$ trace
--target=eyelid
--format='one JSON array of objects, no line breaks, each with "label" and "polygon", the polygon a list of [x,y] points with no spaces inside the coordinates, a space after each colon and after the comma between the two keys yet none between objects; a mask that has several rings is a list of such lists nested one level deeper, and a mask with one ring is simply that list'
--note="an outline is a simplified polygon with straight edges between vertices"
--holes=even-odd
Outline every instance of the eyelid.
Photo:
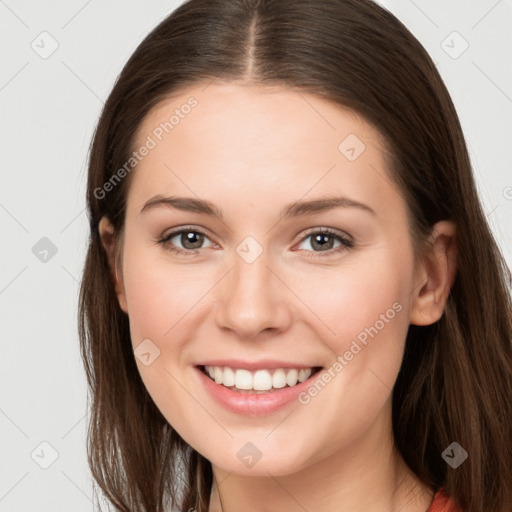
[{"label": "eyelid", "polygon": [[333,235],[343,239],[347,241],[353,242],[352,237],[347,233],[343,231],[332,228],[319,226],[321,227],[309,228],[300,240],[300,242],[315,233],[325,233]]},{"label": "eyelid", "polygon": [[201,234],[206,237],[211,238],[210,237],[205,230],[196,226],[192,225],[186,225],[174,228],[166,234],[163,235],[159,238],[164,239],[169,239],[183,232],[196,232]]}]

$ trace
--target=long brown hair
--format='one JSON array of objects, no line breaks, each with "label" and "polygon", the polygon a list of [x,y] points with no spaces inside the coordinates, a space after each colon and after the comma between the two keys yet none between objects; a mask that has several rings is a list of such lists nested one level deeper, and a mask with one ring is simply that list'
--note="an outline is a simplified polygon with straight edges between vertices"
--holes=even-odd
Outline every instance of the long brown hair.
[{"label": "long brown hair", "polygon": [[[79,322],[81,349],[92,400],[88,437],[88,458],[93,477],[115,510],[161,512],[171,504],[179,510],[207,511],[213,478],[211,464],[180,438],[154,404],[139,375],[130,340],[127,315],[120,309],[97,227],[100,219],[107,215],[119,235],[123,230],[130,174],[110,189],[106,198],[98,192],[129,159],[134,148],[134,134],[149,110],[168,95],[204,80],[248,81],[265,85],[280,85],[311,93],[353,109],[376,126],[388,142],[391,154],[390,173],[406,198],[415,246],[420,247],[436,221],[451,220],[457,225],[457,275],[442,318],[432,326],[409,326],[403,362],[393,393],[393,429],[397,448],[412,471],[433,490],[443,486],[464,512],[511,512],[512,503],[512,306],[509,293],[510,273],[488,226],[477,193],[468,154],[458,117],[446,88],[427,52],[402,23],[380,6],[368,0],[189,0],[164,19],[142,42],[126,64],[104,106],[90,150],[87,196],[91,233],[80,293]],[[468,459],[455,470],[445,463],[440,454],[455,440],[469,453]]]}]

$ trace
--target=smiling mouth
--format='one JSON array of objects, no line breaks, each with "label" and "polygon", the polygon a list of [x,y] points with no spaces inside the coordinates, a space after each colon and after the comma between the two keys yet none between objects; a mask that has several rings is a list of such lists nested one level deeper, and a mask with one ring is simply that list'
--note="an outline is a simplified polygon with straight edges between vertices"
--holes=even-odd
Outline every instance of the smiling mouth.
[{"label": "smiling mouth", "polygon": [[245,369],[237,369],[224,366],[206,366],[202,365],[198,367],[205,375],[216,383],[228,389],[245,394],[257,394],[277,392],[281,389],[293,387],[311,378],[323,368],[321,367],[299,368],[301,369],[287,368],[263,369],[252,371]]}]

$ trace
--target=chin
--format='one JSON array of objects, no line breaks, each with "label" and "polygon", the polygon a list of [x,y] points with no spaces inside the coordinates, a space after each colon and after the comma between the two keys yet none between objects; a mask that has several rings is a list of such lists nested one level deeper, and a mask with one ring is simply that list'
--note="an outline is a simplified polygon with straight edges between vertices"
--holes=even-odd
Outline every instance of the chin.
[{"label": "chin", "polygon": [[277,476],[285,476],[293,474],[307,467],[309,459],[305,456],[292,451],[288,452],[276,449],[277,451],[270,452],[259,451],[252,445],[246,442],[241,448],[237,448],[236,454],[234,458],[226,458],[226,451],[218,458],[215,456],[208,460],[215,466],[225,471],[244,476],[260,477]]}]

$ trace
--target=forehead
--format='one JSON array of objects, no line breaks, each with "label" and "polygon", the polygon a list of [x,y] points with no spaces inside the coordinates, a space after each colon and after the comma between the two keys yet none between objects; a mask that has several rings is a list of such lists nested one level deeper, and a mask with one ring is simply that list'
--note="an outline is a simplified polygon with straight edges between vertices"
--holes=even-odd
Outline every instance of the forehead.
[{"label": "forehead", "polygon": [[[295,147],[297,154],[304,152],[310,153],[309,149],[319,145],[330,146],[337,150],[342,137],[353,132],[381,149],[385,149],[384,139],[378,131],[357,113],[344,106],[312,94],[286,87],[222,82],[205,82],[185,89],[160,102],[147,114],[137,132],[137,145],[142,144],[146,136],[152,134],[160,142],[162,137],[172,144],[177,145],[193,131],[194,139],[207,141],[217,134],[215,142],[223,147],[237,143],[243,143],[237,149],[260,149],[269,151],[279,147],[282,151],[286,142],[295,143],[299,141],[308,142],[307,147]],[[227,141],[225,134],[230,134]]]},{"label": "forehead", "polygon": [[288,88],[213,82],[206,82],[188,88],[161,102],[148,113],[137,132],[135,148],[139,148],[151,140],[152,149],[137,165],[129,193],[139,205],[153,194],[193,194],[217,203],[238,200],[248,202],[266,200],[267,205],[273,201],[281,203],[295,200],[307,194],[311,197],[337,189],[371,201],[388,200],[398,193],[387,172],[388,151],[384,140],[378,131],[361,116],[347,108],[317,96]]}]

